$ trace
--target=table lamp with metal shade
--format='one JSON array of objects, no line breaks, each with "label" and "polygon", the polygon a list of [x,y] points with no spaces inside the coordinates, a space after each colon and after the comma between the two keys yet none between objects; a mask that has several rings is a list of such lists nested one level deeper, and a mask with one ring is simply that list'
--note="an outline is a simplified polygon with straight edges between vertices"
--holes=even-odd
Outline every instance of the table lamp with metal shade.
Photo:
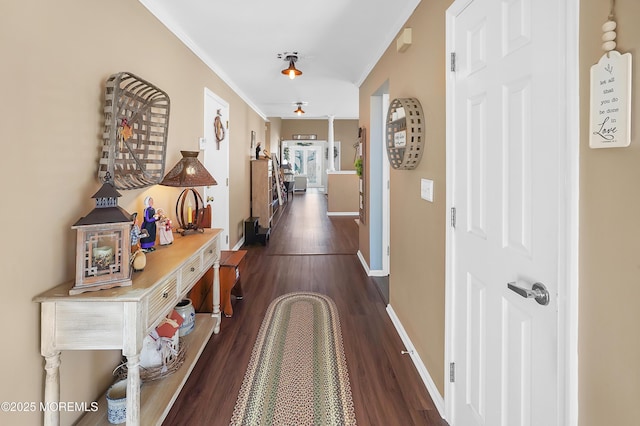
[{"label": "table lamp with metal shade", "polygon": [[199,151],[180,151],[183,157],[165,176],[160,185],[185,188],[178,198],[176,205],[176,216],[179,227],[177,230],[183,236],[192,232],[204,232],[202,225],[205,204],[200,194],[194,187],[218,185],[216,181],[201,162],[197,158]]}]

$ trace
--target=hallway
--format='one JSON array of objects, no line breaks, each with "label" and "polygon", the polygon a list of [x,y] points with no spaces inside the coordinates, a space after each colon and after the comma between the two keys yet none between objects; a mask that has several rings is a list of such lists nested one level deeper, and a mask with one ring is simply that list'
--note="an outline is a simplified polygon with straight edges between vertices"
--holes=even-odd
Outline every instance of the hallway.
[{"label": "hallway", "polygon": [[338,308],[356,416],[359,425],[415,425],[442,426],[446,425],[437,412],[409,356],[400,353],[404,348],[386,312],[384,302],[373,280],[366,275],[356,255],[358,248],[358,229],[353,217],[327,217],[326,212],[326,198],[323,193],[311,192],[295,194],[283,208],[266,247],[258,245],[242,248],[248,250],[245,269],[241,276],[244,300],[234,301],[234,314],[232,318],[223,318],[220,333],[212,337],[165,421],[164,425],[225,425],[229,423],[257,333],[269,303],[278,296],[292,291],[311,291],[325,294],[332,298]]}]

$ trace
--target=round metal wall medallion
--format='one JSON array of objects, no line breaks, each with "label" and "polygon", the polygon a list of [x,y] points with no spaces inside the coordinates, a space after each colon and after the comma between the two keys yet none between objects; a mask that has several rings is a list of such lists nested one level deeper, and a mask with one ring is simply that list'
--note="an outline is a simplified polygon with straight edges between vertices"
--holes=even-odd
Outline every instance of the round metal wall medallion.
[{"label": "round metal wall medallion", "polygon": [[387,130],[386,145],[389,162],[394,169],[405,170],[410,170],[415,168],[419,163],[424,151],[424,127],[425,123],[423,111],[420,102],[415,98],[396,98],[391,103],[388,110],[387,119]]}]

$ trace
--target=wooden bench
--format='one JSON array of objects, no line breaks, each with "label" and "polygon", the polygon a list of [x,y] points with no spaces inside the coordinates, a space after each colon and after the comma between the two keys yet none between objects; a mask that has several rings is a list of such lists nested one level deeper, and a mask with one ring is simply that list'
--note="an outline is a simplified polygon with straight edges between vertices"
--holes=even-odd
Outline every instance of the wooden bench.
[{"label": "wooden bench", "polygon": [[[236,300],[240,300],[244,297],[241,285],[241,273],[244,268],[244,259],[248,250],[238,250],[236,251],[221,251],[220,264],[220,298],[221,310],[227,318],[233,316],[233,307],[231,301],[231,295],[236,296]],[[210,295],[211,289],[209,276],[205,275],[194,287],[190,294],[190,297],[197,313],[208,312],[212,312],[211,296]],[[213,273],[208,270],[207,274]]]}]

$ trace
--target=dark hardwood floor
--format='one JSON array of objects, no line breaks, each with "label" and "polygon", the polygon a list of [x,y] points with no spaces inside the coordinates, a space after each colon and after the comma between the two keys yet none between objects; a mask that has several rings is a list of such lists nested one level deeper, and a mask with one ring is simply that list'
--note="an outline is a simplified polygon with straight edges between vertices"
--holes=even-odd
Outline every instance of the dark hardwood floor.
[{"label": "dark hardwood floor", "polygon": [[244,300],[233,300],[234,314],[232,318],[223,317],[220,334],[213,335],[163,425],[228,425],[259,328],[269,303],[276,297],[292,291],[312,291],[328,295],[334,300],[338,308],[357,421],[359,425],[446,425],[437,412],[409,356],[400,354],[404,347],[387,314],[380,293],[373,280],[366,275],[356,255],[358,247],[357,225],[351,217],[327,217],[325,195],[309,192],[305,194],[295,194],[281,212],[273,229],[269,244],[265,247],[259,245],[247,247],[246,267],[241,276]]}]

